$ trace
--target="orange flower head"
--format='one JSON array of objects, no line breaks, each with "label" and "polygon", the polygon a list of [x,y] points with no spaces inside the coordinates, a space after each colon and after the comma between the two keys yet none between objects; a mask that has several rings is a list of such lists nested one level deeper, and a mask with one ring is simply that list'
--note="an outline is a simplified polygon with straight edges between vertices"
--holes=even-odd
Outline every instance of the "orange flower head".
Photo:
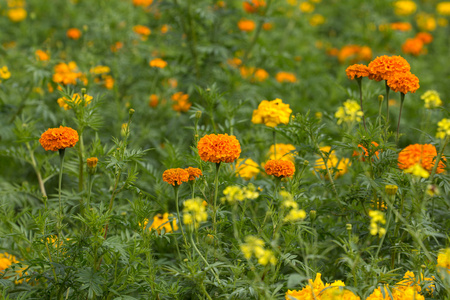
[{"label": "orange flower head", "polygon": [[276,177],[283,178],[288,177],[292,177],[295,172],[295,166],[293,162],[286,160],[269,160],[265,165],[264,167],[265,171],[268,175],[273,175]]},{"label": "orange flower head", "polygon": [[[359,144],[358,147],[359,149],[360,147],[362,151],[354,151],[352,156],[359,156],[361,160],[361,161],[365,161],[365,158],[369,156],[369,152],[368,151],[364,146]],[[379,146],[379,144],[373,141],[372,142],[371,144],[374,146],[369,147],[371,152],[372,152],[373,155],[373,148],[375,148]],[[376,151],[375,154],[378,159],[379,157],[379,151]]]},{"label": "orange flower head", "polygon": [[185,169],[189,174],[189,181],[193,181],[197,179],[195,178],[198,178],[203,175],[201,170],[197,168],[189,167]]},{"label": "orange flower head", "polygon": [[51,128],[44,132],[39,140],[43,148],[47,151],[52,150],[50,151],[54,151],[61,150],[67,148],[74,147],[77,142],[78,142],[79,138],[77,131],[69,127],[60,126],[59,128]]},{"label": "orange flower head", "polygon": [[27,16],[27,11],[22,7],[16,7],[8,10],[7,14],[9,19],[13,22],[15,22],[15,23],[23,21]]},{"label": "orange flower head", "polygon": [[419,79],[413,74],[409,72],[407,73],[398,74],[396,75],[391,77],[387,82],[388,86],[395,92],[400,92],[404,94],[409,93],[407,92],[415,93],[418,88],[420,87],[419,83]]},{"label": "orange flower head", "polygon": [[368,67],[362,64],[356,64],[349,66],[346,70],[346,74],[349,79],[352,80],[356,77],[357,78],[368,77],[369,75],[369,71]]},{"label": "orange flower head", "polygon": [[211,135],[206,135],[200,139],[197,146],[200,157],[203,161],[217,163],[225,162],[226,163],[230,163],[236,160],[240,155],[241,151],[241,147],[239,142],[235,136],[226,134],[209,134]]},{"label": "orange flower head", "polygon": [[402,49],[403,53],[407,54],[411,54],[417,56],[423,53],[423,48],[424,44],[422,40],[416,37],[414,38],[410,38],[406,40],[402,46]]},{"label": "orange flower head", "polygon": [[90,168],[95,168],[97,166],[98,162],[98,158],[96,157],[89,157],[91,158],[87,158],[87,166]]},{"label": "orange flower head", "polygon": [[189,102],[189,95],[182,92],[177,92],[171,97],[174,102],[175,100],[175,104],[172,105],[172,107],[175,111],[182,112],[187,112],[190,108],[192,104],[192,103]]},{"label": "orange flower head", "polygon": [[163,181],[164,181],[174,186],[178,186],[182,184],[184,182],[188,182],[189,180],[189,175],[188,171],[185,170],[180,168],[173,168],[165,171],[164,170],[163,177]]},{"label": "orange flower head", "polygon": [[420,32],[416,34],[416,38],[421,40],[425,45],[428,44],[429,44],[433,41],[433,37],[430,33],[426,32]]},{"label": "orange flower head", "polygon": [[152,4],[153,0],[133,0],[133,5],[136,6],[148,7],[149,6]]},{"label": "orange flower head", "polygon": [[409,31],[413,28],[412,27],[411,23],[405,22],[395,22],[390,24],[390,28],[393,30],[402,31]]},{"label": "orange flower head", "polygon": [[75,28],[71,28],[67,30],[66,35],[69,38],[74,40],[78,40],[81,36],[81,31],[79,29]]},{"label": "orange flower head", "polygon": [[358,55],[359,51],[360,53],[361,47],[357,45],[344,45],[339,51],[337,55],[338,61],[341,63],[343,63],[348,60],[353,61],[357,60]]},{"label": "orange flower head", "polygon": [[37,60],[42,61],[48,61],[50,58],[49,54],[48,53],[48,52],[41,50],[36,50],[35,53]]},{"label": "orange flower head", "polygon": [[243,2],[243,6],[244,10],[248,13],[255,13],[262,8],[266,6],[266,4],[264,0],[248,0]]},{"label": "orange flower head", "polygon": [[295,83],[297,80],[296,76],[293,73],[289,72],[285,72],[281,71],[276,74],[276,80],[281,83],[286,82]]},{"label": "orange flower head", "polygon": [[161,68],[161,69],[166,67],[167,66],[167,62],[160,58],[156,58],[152,60],[149,63],[150,66],[152,67]]},{"label": "orange flower head", "polygon": [[256,26],[255,22],[252,20],[245,19],[241,19],[238,23],[238,26],[240,30],[246,32],[250,32],[254,30]]},{"label": "orange flower head", "polygon": [[[428,170],[426,171],[431,172],[434,166],[437,153],[435,146],[430,144],[412,144],[403,149],[399,154],[398,159],[398,165],[400,169],[405,170],[410,168],[417,164],[421,165],[423,169]],[[440,173],[444,172],[446,166],[444,162],[440,161],[437,168],[436,173]],[[443,160],[446,161],[445,157]]]},{"label": "orange flower head", "polygon": [[406,73],[410,71],[410,66],[408,62],[404,58],[400,56],[390,56],[384,55],[379,57],[378,57],[369,63],[368,67],[370,73],[369,78],[377,81],[386,80],[395,75],[399,73]]},{"label": "orange flower head", "polygon": [[154,108],[158,105],[159,101],[159,99],[158,95],[154,94],[151,94],[149,98],[149,106],[153,108]]},{"label": "orange flower head", "polygon": [[151,33],[151,29],[146,26],[141,25],[137,25],[133,27],[133,31],[137,34],[140,35],[141,39],[141,40],[145,41]]}]

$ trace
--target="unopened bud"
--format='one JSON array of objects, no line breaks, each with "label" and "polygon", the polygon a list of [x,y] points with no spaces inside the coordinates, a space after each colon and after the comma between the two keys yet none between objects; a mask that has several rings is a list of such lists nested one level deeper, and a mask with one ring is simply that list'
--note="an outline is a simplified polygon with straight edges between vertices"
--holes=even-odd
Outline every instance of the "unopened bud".
[{"label": "unopened bud", "polygon": [[96,157],[90,157],[92,158],[88,158],[86,162],[87,162],[88,172],[88,173],[92,175],[95,174],[98,161],[98,158]]},{"label": "unopened bud", "polygon": [[386,194],[391,196],[396,195],[396,194],[398,190],[398,186],[396,185],[387,185],[386,184],[385,189]]},{"label": "unopened bud", "polygon": [[313,221],[316,219],[316,214],[318,213],[314,210],[311,210],[309,214],[310,214],[310,218],[312,222]]},{"label": "unopened bud", "polygon": [[195,116],[197,119],[200,119],[202,115],[202,111],[196,111]]},{"label": "unopened bud", "polygon": [[87,92],[86,88],[82,88],[81,90],[81,94],[84,96]]},{"label": "unopened bud", "polygon": [[129,115],[132,116],[135,112],[136,111],[132,108],[130,109],[129,110]]},{"label": "unopened bud", "polygon": [[348,223],[347,222],[346,227],[347,231],[351,231],[352,229],[352,224]]},{"label": "unopened bud", "polygon": [[378,101],[381,102],[383,102],[384,98],[384,96],[383,95],[379,95],[378,97]]},{"label": "unopened bud", "polygon": [[303,163],[306,167],[307,166],[309,165],[309,161],[308,160],[304,160]]}]

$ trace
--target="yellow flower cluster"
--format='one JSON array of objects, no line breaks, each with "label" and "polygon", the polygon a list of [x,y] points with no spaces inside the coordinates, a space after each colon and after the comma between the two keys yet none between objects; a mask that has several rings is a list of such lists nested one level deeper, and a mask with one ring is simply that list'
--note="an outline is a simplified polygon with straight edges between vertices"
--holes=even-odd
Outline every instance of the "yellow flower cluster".
[{"label": "yellow flower cluster", "polygon": [[237,160],[236,165],[236,176],[239,176],[247,180],[249,180],[252,178],[257,176],[260,172],[259,166],[256,162],[249,158],[242,158]]},{"label": "yellow flower cluster", "polygon": [[445,118],[438,122],[438,128],[436,136],[438,138],[445,139],[446,135],[450,135],[450,119]]},{"label": "yellow flower cluster", "polygon": [[336,178],[347,173],[349,164],[349,160],[348,158],[344,158],[340,159],[335,155],[334,150],[330,152],[331,148],[330,146],[320,147],[320,151],[324,153],[326,158],[328,156],[326,167],[322,158],[320,158],[316,160],[314,169],[317,171],[326,169],[327,166],[329,169],[336,168],[337,170],[334,176]]},{"label": "yellow flower cluster", "polygon": [[438,14],[446,16],[450,16],[450,1],[444,1],[446,2],[441,2],[437,4],[436,9],[436,10],[438,13]]},{"label": "yellow flower cluster", "polygon": [[276,258],[271,250],[264,249],[264,241],[256,237],[252,236],[247,236],[245,239],[245,243],[241,245],[241,249],[246,259],[250,259],[254,255],[260,265],[266,265],[269,263],[274,265],[278,262]]},{"label": "yellow flower cluster", "polygon": [[[11,74],[7,66],[2,66],[4,67],[0,68],[0,79],[4,79],[5,79],[5,80],[10,78],[11,76]],[[0,81],[1,84],[1,80]]]},{"label": "yellow flower cluster", "polygon": [[184,203],[183,214],[183,223],[186,225],[192,226],[196,229],[199,227],[201,222],[205,222],[206,221],[208,217],[205,206],[203,205],[203,201],[202,199],[197,197],[197,198],[190,199],[185,201]]},{"label": "yellow flower cluster", "polygon": [[[167,213],[162,214],[164,215],[158,214],[153,218],[153,222],[149,228],[147,229],[150,230],[156,230],[159,235],[162,231],[163,228],[165,233],[168,233],[178,230],[177,220],[172,216],[174,215]],[[148,219],[145,219],[143,225],[141,226],[145,229],[147,227],[148,223]],[[171,223],[168,217],[173,218],[172,224]]]},{"label": "yellow flower cluster", "polygon": [[343,281],[338,280],[330,284],[328,283],[324,284],[324,283],[321,279],[321,273],[317,273],[315,280],[309,279],[308,283],[303,289],[299,291],[295,290],[289,290],[285,295],[286,300],[327,300],[360,300],[360,297],[356,295],[348,289],[342,288],[346,286]]},{"label": "yellow flower cluster", "polygon": [[[450,248],[445,248],[447,249],[442,249],[439,253],[437,259],[437,268],[439,271],[443,271],[449,274],[450,276]],[[1,271],[1,266],[0,269]]]},{"label": "yellow flower cluster", "polygon": [[428,178],[430,175],[427,170],[426,170],[421,166],[422,165],[418,163],[408,168],[403,172],[408,173],[409,173],[415,176],[424,178]]},{"label": "yellow flower cluster", "polygon": [[77,79],[81,79],[85,83],[83,84],[87,84],[83,77],[83,75],[80,71],[79,73],[77,65],[75,62],[72,61],[67,64],[65,63],[61,63],[57,64],[54,68],[54,74],[52,78],[52,80],[56,83],[60,83],[66,85],[70,84],[75,85],[76,85],[77,81]]},{"label": "yellow flower cluster", "polygon": [[111,69],[107,66],[99,65],[90,69],[90,73],[95,75],[96,76],[94,80],[94,82],[98,84],[102,84],[105,87],[110,90],[113,89],[115,81],[112,76],[107,73],[111,73]]},{"label": "yellow flower cluster", "polygon": [[[294,146],[290,144],[277,143],[276,146],[272,145],[270,146],[269,151],[269,159],[272,160],[287,160],[293,162],[294,162],[296,154],[298,154],[294,151],[296,150],[295,146]],[[276,156],[275,153],[275,149],[276,151]]]},{"label": "yellow flower cluster", "polygon": [[386,229],[380,226],[381,224],[385,224],[386,222],[384,215],[381,211],[375,210],[369,210],[369,215],[371,218],[369,229],[371,235],[377,235],[377,233],[380,237],[382,236],[386,233]]},{"label": "yellow flower cluster", "polygon": [[282,206],[288,209],[290,209],[288,214],[285,216],[284,221],[287,222],[294,222],[305,219],[306,217],[306,213],[303,209],[299,209],[298,207],[298,203],[294,201],[292,194],[286,191],[281,191],[280,194],[281,195],[283,199]]},{"label": "yellow flower cluster", "polygon": [[27,12],[24,7],[25,7],[25,1],[21,0],[8,0],[8,6],[9,8],[7,14],[9,19],[13,22],[20,22],[24,20],[27,16]]},{"label": "yellow flower cluster", "polygon": [[0,272],[3,271],[8,268],[13,264],[18,263],[18,262],[15,256],[12,255],[5,252],[6,253],[0,253]]},{"label": "yellow flower cluster", "polygon": [[433,90],[429,90],[425,92],[420,98],[425,101],[425,108],[431,109],[436,108],[442,105],[443,104],[439,94],[437,91]]},{"label": "yellow flower cluster", "polygon": [[223,194],[226,196],[221,198],[222,203],[227,202],[233,205],[236,201],[240,202],[246,200],[250,200],[255,199],[260,196],[259,195],[254,185],[250,183],[247,187],[242,187],[234,185],[235,186],[229,186],[224,189]]},{"label": "yellow flower cluster", "polygon": [[356,101],[352,100],[348,100],[344,102],[343,106],[339,107],[336,113],[335,112],[335,117],[338,119],[337,124],[339,125],[343,123],[344,122],[348,124],[351,124],[356,121],[356,122],[360,122],[363,115],[363,113],[360,106]]},{"label": "yellow flower cluster", "polygon": [[270,101],[264,100],[259,104],[258,109],[254,110],[251,121],[255,124],[264,124],[269,127],[274,127],[281,123],[284,124],[289,124],[290,115],[293,111],[289,108],[289,104],[284,104],[281,99],[277,99]]},{"label": "yellow flower cluster", "polygon": [[84,106],[86,106],[91,103],[91,102],[93,98],[92,96],[86,94],[83,98],[77,93],[74,93],[71,99],[65,98],[67,97],[62,97],[57,100],[59,106],[64,108],[64,110],[68,110],[72,109],[73,106],[78,106],[84,104]]}]

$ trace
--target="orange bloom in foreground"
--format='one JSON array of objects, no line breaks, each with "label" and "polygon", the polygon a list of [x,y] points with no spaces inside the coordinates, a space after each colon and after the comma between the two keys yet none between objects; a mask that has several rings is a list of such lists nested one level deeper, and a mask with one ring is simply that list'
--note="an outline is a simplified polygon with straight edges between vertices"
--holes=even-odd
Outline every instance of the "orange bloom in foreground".
[{"label": "orange bloom in foreground", "polygon": [[189,178],[189,174],[186,170],[179,168],[174,168],[164,171],[163,176],[163,181],[164,181],[174,186],[178,186],[182,184],[184,182],[188,182]]},{"label": "orange bloom in foreground", "polygon": [[390,78],[387,82],[388,86],[395,92],[400,92],[404,94],[409,93],[407,92],[415,93],[418,88],[420,87],[419,83],[419,79],[413,74],[409,72],[408,73],[398,74],[397,75]]},{"label": "orange bloom in foreground", "polygon": [[369,71],[368,67],[362,64],[356,64],[349,66],[346,70],[346,74],[349,79],[352,80],[356,77],[357,78],[368,77],[369,75]]},{"label": "orange bloom in foreground", "polygon": [[254,30],[256,26],[254,21],[246,19],[242,19],[238,22],[238,26],[241,31],[249,32]]},{"label": "orange bloom in foreground", "polygon": [[[435,146],[430,144],[414,144],[408,146],[399,153],[398,160],[398,164],[399,168],[404,170],[414,166],[414,165],[419,164],[426,170],[429,172],[431,172],[434,166],[437,153]],[[436,173],[442,173],[446,167],[444,162],[440,161],[437,168]],[[443,159],[445,162],[446,160],[444,157]]]},{"label": "orange bloom in foreground", "polygon": [[149,63],[150,66],[152,67],[161,68],[165,68],[167,66],[167,62],[160,58],[156,58],[152,60]]},{"label": "orange bloom in foreground", "polygon": [[78,142],[79,138],[77,131],[69,127],[60,126],[59,128],[51,128],[44,132],[39,140],[43,148],[47,151],[49,150],[54,151],[61,150],[67,148],[74,147],[77,142]]},{"label": "orange bloom in foreground", "polygon": [[81,31],[79,29],[75,28],[71,28],[67,30],[66,35],[69,38],[74,40],[78,40],[81,36]]},{"label": "orange bloom in foreground", "polygon": [[295,83],[297,80],[296,76],[292,73],[288,72],[278,72],[276,75],[276,80],[281,83],[286,82],[288,82]]},{"label": "orange bloom in foreground", "polygon": [[[365,161],[365,157],[369,157],[369,153],[365,147],[359,144],[358,147],[359,149],[360,147],[362,151],[354,151],[352,156],[360,156],[362,161]],[[372,152],[372,157],[373,155],[373,150],[377,148],[380,145],[372,140],[372,145],[369,150]],[[376,151],[375,154],[378,159],[379,157],[379,151]]]},{"label": "orange bloom in foreground", "polygon": [[236,160],[240,155],[241,151],[241,147],[239,142],[235,136],[230,136],[227,134],[209,134],[211,135],[206,135],[200,139],[197,146],[200,157],[203,161],[217,163],[225,162],[226,163],[230,163]]},{"label": "orange bloom in foreground", "polygon": [[285,160],[270,160],[265,164],[264,169],[265,167],[265,172],[269,175],[273,175],[280,178],[288,177],[292,177],[295,172],[295,166],[293,162]]},{"label": "orange bloom in foreground", "polygon": [[424,44],[422,40],[418,38],[409,38],[403,43],[402,48],[403,53],[407,54],[411,54],[416,56],[421,54],[423,49]]},{"label": "orange bloom in foreground", "polygon": [[368,67],[370,73],[369,78],[377,81],[386,80],[395,75],[399,73],[406,73],[410,71],[410,66],[408,62],[404,58],[400,56],[390,56],[384,55],[379,57],[378,57],[369,63]]},{"label": "orange bloom in foreground", "polygon": [[203,175],[201,170],[197,168],[189,167],[185,169],[189,174],[189,181],[192,181],[199,177]]}]

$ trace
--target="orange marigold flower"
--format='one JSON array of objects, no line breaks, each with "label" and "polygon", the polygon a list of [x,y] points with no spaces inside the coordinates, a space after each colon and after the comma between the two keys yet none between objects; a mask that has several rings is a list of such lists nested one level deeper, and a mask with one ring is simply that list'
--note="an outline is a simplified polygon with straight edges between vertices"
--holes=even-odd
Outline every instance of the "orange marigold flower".
[{"label": "orange marigold flower", "polygon": [[411,54],[416,56],[421,54],[423,49],[424,44],[422,40],[418,38],[414,37],[416,38],[410,38],[406,40],[402,46],[402,49],[403,53],[407,54]]},{"label": "orange marigold flower", "polygon": [[286,82],[288,82],[295,83],[297,80],[296,76],[292,73],[288,72],[278,72],[276,75],[276,80],[281,83]]},{"label": "orange marigold flower", "polygon": [[148,7],[149,6],[152,4],[153,0],[133,0],[133,5],[136,6]]},{"label": "orange marigold flower", "polygon": [[420,87],[419,83],[419,79],[413,74],[409,72],[407,73],[398,74],[396,75],[391,77],[387,82],[388,86],[395,92],[400,92],[404,94],[409,93],[407,92],[415,93],[418,88]]},{"label": "orange marigold flower", "polygon": [[346,45],[340,49],[337,55],[337,57],[340,63],[342,63],[349,59],[353,61],[354,61],[358,54],[361,48],[360,46],[356,45]]},{"label": "orange marigold flower", "polygon": [[182,92],[177,92],[171,97],[174,102],[175,100],[175,104],[172,105],[172,107],[175,111],[182,112],[187,112],[190,108],[192,104],[192,103],[189,102],[189,95]]},{"label": "orange marigold flower", "polygon": [[203,175],[201,170],[197,168],[189,167],[185,169],[189,174],[189,181],[192,181],[199,177]]},{"label": "orange marigold flower", "polygon": [[157,106],[159,102],[159,98],[158,95],[154,94],[151,94],[149,98],[149,106],[153,108]]},{"label": "orange marigold flower", "polygon": [[368,67],[370,73],[369,78],[377,81],[386,80],[395,75],[399,73],[406,73],[410,71],[410,66],[408,62],[404,58],[400,56],[390,56],[384,55],[379,57],[378,57],[369,63]]},{"label": "orange marigold flower", "polygon": [[263,23],[263,27],[262,25],[263,30],[269,31],[270,30],[273,28],[273,23],[267,22]]},{"label": "orange marigold flower", "polygon": [[245,19],[241,19],[238,23],[238,26],[241,31],[249,32],[254,30],[256,26],[255,22],[252,20]]},{"label": "orange marigold flower", "polygon": [[72,84],[72,85],[76,85],[77,81],[77,79],[81,79],[83,75],[81,72],[77,72],[78,68],[75,62],[72,61],[67,64],[65,63],[60,63],[55,66],[54,69],[55,74],[53,75],[52,80],[56,83],[61,83],[65,85]]},{"label": "orange marigold flower", "polygon": [[67,30],[66,35],[69,38],[74,40],[78,40],[81,36],[81,31],[79,29],[75,28],[71,28]]},{"label": "orange marigold flower", "polygon": [[141,25],[137,25],[133,27],[133,31],[139,35],[141,36],[141,40],[145,41],[147,38],[151,33],[151,29],[146,26]]},{"label": "orange marigold flower", "polygon": [[115,53],[116,52],[122,48],[123,48],[123,43],[119,41],[114,44],[110,46],[111,51]]},{"label": "orange marigold flower", "polygon": [[[426,170],[429,172],[431,172],[434,166],[437,153],[435,146],[430,144],[412,144],[403,149],[399,154],[398,159],[398,164],[399,168],[404,170],[414,166],[414,165],[419,164]],[[442,173],[446,167],[444,162],[440,161],[437,168],[436,173]],[[444,158],[442,159],[445,161],[447,160]]]},{"label": "orange marigold flower", "polygon": [[[364,160],[365,162],[365,158],[369,156],[369,152],[367,150],[363,145],[359,144],[357,148],[361,148],[362,152],[360,151],[354,151],[352,156],[359,156],[363,162]],[[373,141],[372,142],[371,144],[374,146],[369,147],[371,152],[373,156],[373,150],[377,148],[379,145],[379,144]],[[379,151],[376,151],[375,154],[378,159],[379,157]]]},{"label": "orange marigold flower", "polygon": [[91,158],[87,158],[87,166],[90,168],[95,168],[97,166],[98,162],[98,158],[96,157],[89,157]]},{"label": "orange marigold flower", "polygon": [[254,13],[258,12],[259,9],[266,6],[266,4],[264,0],[249,0],[243,2],[243,6],[244,10],[248,13]]},{"label": "orange marigold flower", "polygon": [[230,136],[227,134],[209,134],[211,135],[206,135],[200,139],[197,146],[200,157],[203,161],[217,163],[225,162],[226,163],[230,163],[236,160],[240,155],[241,151],[241,147],[239,142],[235,136]]},{"label": "orange marigold flower", "polygon": [[48,53],[48,52],[47,52],[39,49],[35,51],[36,58],[40,61],[48,61],[50,58],[49,54]]},{"label": "orange marigold flower", "polygon": [[254,72],[254,77],[256,81],[262,82],[266,80],[269,76],[268,72],[263,69],[259,68]]},{"label": "orange marigold flower", "polygon": [[362,64],[356,64],[349,66],[346,70],[346,74],[349,79],[352,80],[356,77],[357,78],[368,77],[369,75],[369,71],[368,67]]},{"label": "orange marigold flower", "polygon": [[265,172],[269,175],[273,175],[280,178],[288,177],[292,177],[295,172],[295,166],[293,162],[286,160],[270,160],[265,164],[264,169],[265,167]]},{"label": "orange marigold flower", "polygon": [[178,186],[182,184],[184,182],[188,182],[189,180],[189,175],[188,171],[185,170],[180,168],[173,168],[165,171],[164,170],[163,177],[163,181],[164,181],[174,186]]},{"label": "orange marigold flower", "polygon": [[410,31],[412,29],[412,25],[410,23],[406,22],[395,22],[390,24],[390,28],[393,30],[404,31]]},{"label": "orange marigold flower", "polygon": [[61,150],[67,148],[74,147],[77,142],[78,142],[79,138],[77,131],[69,127],[60,126],[59,128],[51,128],[44,132],[39,140],[39,141],[43,148],[47,151],[49,150],[54,151]]},{"label": "orange marigold flower", "polygon": [[433,37],[430,33],[426,32],[420,32],[416,34],[416,38],[421,40],[425,45],[428,44],[429,44],[433,41]]},{"label": "orange marigold flower", "polygon": [[156,58],[152,60],[149,63],[150,66],[152,67],[161,68],[165,68],[167,66],[167,62],[160,58]]}]

